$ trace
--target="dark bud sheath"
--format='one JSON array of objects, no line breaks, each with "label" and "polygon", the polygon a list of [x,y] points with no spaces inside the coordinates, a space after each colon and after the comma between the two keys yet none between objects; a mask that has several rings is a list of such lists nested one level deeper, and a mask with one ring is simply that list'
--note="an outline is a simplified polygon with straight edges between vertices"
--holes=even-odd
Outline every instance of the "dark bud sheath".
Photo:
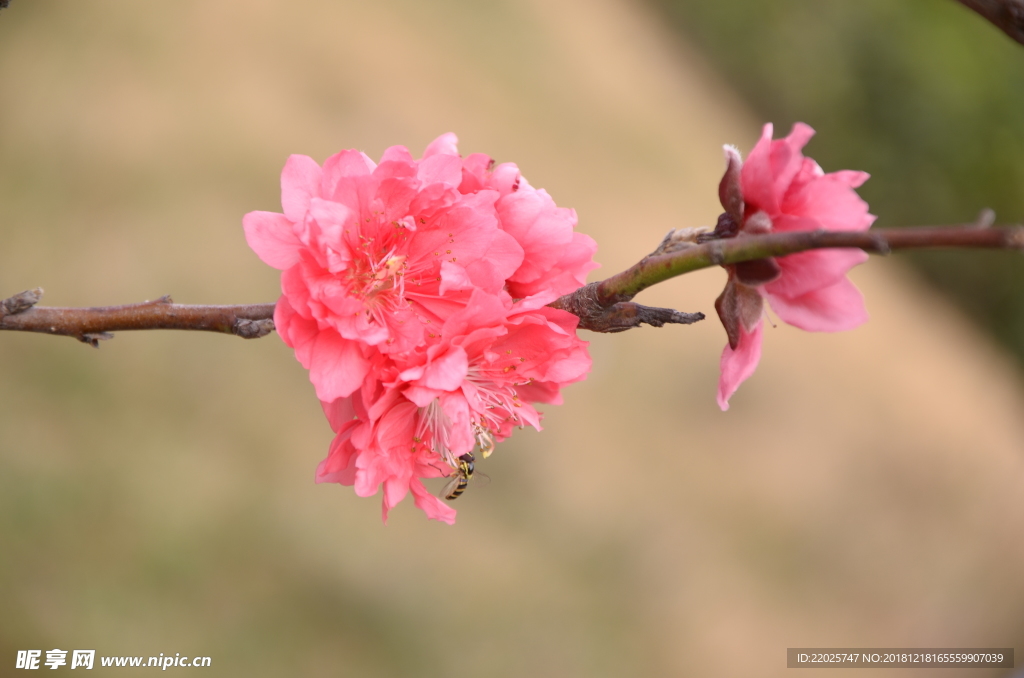
[{"label": "dark bud sheath", "polygon": [[724,149],[727,163],[727,167],[719,186],[719,194],[721,205],[736,224],[742,224],[744,215],[744,201],[742,193],[740,180],[742,165],[741,155],[735,147],[726,145]]},{"label": "dark bud sheath", "polygon": [[729,266],[729,279],[721,295],[716,299],[715,308],[726,331],[730,347],[736,351],[740,338],[740,324],[750,333],[762,316],[764,299],[756,288],[738,282],[733,267]]},{"label": "dark bud sheath", "polygon": [[781,275],[781,268],[773,257],[742,262],[735,265],[735,271],[738,282],[748,286],[754,287],[774,281]]},{"label": "dark bud sheath", "polygon": [[730,279],[723,291],[715,301],[715,308],[718,315],[727,334],[729,344],[732,349],[735,350],[740,338],[739,327],[739,317],[736,309],[737,307],[735,285],[731,279]]}]

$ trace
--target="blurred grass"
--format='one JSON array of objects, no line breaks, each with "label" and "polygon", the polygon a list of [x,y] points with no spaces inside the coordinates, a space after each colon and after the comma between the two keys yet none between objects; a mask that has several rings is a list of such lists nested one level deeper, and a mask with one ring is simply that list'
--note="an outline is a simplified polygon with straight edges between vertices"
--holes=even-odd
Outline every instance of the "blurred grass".
[{"label": "blurred grass", "polygon": [[[806,121],[819,132],[809,152],[828,171],[844,168],[867,170],[874,177],[860,191],[879,218],[878,227],[971,222],[983,206],[995,209],[999,223],[1024,223],[1024,49],[972,12],[952,0],[737,0],[730,2],[693,2],[686,0],[649,0],[686,39],[699,47],[713,65],[736,86],[764,120],[776,122],[776,135],[785,134],[794,121]],[[908,258],[926,279],[1024,361],[1024,264],[1019,257],[999,252],[918,252]]]}]

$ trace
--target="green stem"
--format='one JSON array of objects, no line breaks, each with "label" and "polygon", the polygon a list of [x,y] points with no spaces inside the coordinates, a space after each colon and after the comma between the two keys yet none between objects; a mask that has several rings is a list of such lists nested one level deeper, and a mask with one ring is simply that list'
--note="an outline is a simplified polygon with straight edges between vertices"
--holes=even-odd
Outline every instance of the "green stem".
[{"label": "green stem", "polygon": [[944,227],[911,227],[853,232],[818,231],[773,233],[693,244],[669,253],[650,255],[628,269],[597,284],[596,299],[603,306],[629,300],[644,289],[673,277],[712,266],[732,264],[768,257],[778,257],[818,248],[857,248],[870,252],[886,254],[895,249],[952,247],[960,248],[1024,249],[1024,227],[981,228],[971,225]]}]

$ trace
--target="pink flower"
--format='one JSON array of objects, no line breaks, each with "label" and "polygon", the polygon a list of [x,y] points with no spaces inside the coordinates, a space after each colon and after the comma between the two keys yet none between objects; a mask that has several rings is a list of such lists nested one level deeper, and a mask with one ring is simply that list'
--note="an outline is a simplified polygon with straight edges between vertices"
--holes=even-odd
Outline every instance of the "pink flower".
[{"label": "pink flower", "polygon": [[[730,340],[721,357],[718,403],[723,410],[728,409],[728,399],[753,372],[759,360],[762,331],[763,301],[767,299],[775,313],[785,322],[808,331],[838,331],[851,329],[868,320],[862,297],[846,276],[849,270],[867,259],[867,254],[857,249],[811,250],[778,258],[768,258],[725,267],[730,279],[715,305]],[[815,162],[800,151],[815,132],[804,123],[797,123],[788,137],[773,142],[771,123],[764,126],[762,136],[744,164],[735,148],[725,147],[728,166],[720,186],[720,197],[725,210],[714,232],[722,238],[770,232],[828,230],[842,231],[867,230],[875,219],[855,190],[869,177],[865,172],[842,171],[825,174]]]},{"label": "pink flower", "polygon": [[431,143],[418,161],[403,146],[388,148],[378,166],[359,151],[343,151],[320,165],[306,156],[291,156],[282,173],[282,213],[251,212],[243,220],[247,241],[265,263],[282,270],[282,293],[274,318],[279,333],[306,369],[337,437],[317,471],[317,481],[354,485],[357,495],[370,496],[382,485],[384,515],[408,493],[431,518],[453,522],[455,511],[426,491],[420,479],[456,473],[459,457],[478,447],[486,455],[518,425],[539,426],[540,417],[532,402],[559,402],[560,387],[583,378],[591,367],[585,344],[575,336],[577,317],[544,305],[583,284],[597,245],[587,236],[575,233],[576,213],[556,206],[546,192],[531,188],[512,163],[494,167],[486,155],[458,156],[455,135],[446,133]]}]

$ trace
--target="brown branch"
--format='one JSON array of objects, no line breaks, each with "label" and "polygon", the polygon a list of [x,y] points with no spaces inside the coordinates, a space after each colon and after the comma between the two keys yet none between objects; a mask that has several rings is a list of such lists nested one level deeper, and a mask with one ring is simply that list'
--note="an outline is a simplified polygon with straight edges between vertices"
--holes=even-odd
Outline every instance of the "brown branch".
[{"label": "brown branch", "polygon": [[[951,247],[962,248],[1024,249],[1024,227],[987,228],[984,223],[947,227],[923,227],[873,230],[864,232],[831,232],[821,231],[778,233],[696,242],[708,232],[688,229],[671,232],[656,251],[630,268],[603,281],[592,283],[551,303],[553,307],[564,309],[580,317],[579,328],[607,333],[624,331],[641,325],[690,324],[703,319],[705,315],[644,306],[630,300],[643,289],[673,277],[704,268],[786,255],[817,248],[857,248],[870,252],[886,254],[894,249]],[[179,305],[167,297],[138,304],[91,308],[36,307],[43,291],[37,288],[0,301],[0,330],[37,332],[74,337],[93,346],[112,336],[110,332],[126,330],[171,329],[219,332],[249,338],[263,337],[273,330],[274,304],[225,306]]]},{"label": "brown branch", "polygon": [[1024,44],[1024,0],[957,0],[963,5],[973,10],[992,23],[1018,43]]},{"label": "brown branch", "polygon": [[[224,306],[184,305],[174,304],[168,295],[154,301],[120,306],[85,308],[34,307],[42,294],[42,289],[24,292],[0,303],[0,330],[27,331],[74,337],[97,348],[99,341],[111,338],[110,332],[128,330],[171,329],[219,332],[247,338],[263,337],[274,329],[273,320],[274,304]],[[34,300],[26,304],[26,295],[34,295]]]},{"label": "brown branch", "polygon": [[[622,304],[632,304],[631,299],[645,288],[673,277],[705,268],[791,254],[812,249],[829,248],[856,248],[875,253],[888,254],[891,250],[917,248],[965,248],[1024,249],[1024,226],[989,228],[982,223],[946,227],[914,227],[853,232],[834,232],[820,231],[773,233],[712,241],[701,244],[685,241],[672,240],[674,234],[670,233],[656,251],[625,271],[598,282],[592,283],[555,301],[550,305],[572,312],[581,318],[579,328],[600,332],[622,331],[646,322],[638,316],[632,324],[623,323]],[[697,232],[686,228],[685,237],[695,237]],[[664,321],[690,323],[700,318]]]}]

